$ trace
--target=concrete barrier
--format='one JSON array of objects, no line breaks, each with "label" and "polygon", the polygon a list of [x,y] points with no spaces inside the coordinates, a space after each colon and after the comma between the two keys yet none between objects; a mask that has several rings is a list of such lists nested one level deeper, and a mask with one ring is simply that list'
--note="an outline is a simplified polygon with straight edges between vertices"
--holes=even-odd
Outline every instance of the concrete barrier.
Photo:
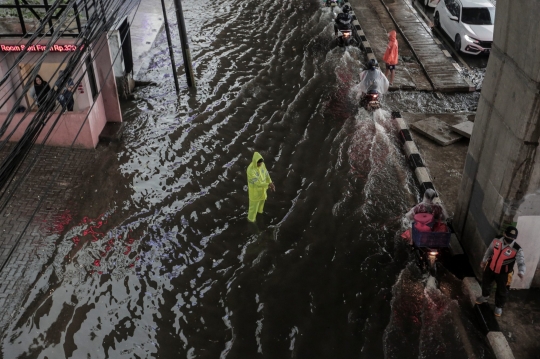
[{"label": "concrete barrier", "polygon": [[496,331],[492,331],[487,334],[487,338],[490,344],[497,359],[515,359],[511,349],[503,333]]},{"label": "concrete barrier", "polygon": [[476,303],[476,298],[480,296],[482,293],[480,285],[475,277],[465,277],[462,282],[462,290],[468,297],[472,308]]}]

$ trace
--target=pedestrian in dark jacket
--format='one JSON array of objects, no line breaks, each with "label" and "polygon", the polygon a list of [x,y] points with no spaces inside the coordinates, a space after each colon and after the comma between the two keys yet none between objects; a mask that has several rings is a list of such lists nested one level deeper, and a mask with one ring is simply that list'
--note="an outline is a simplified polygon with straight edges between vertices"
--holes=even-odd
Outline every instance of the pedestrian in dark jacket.
[{"label": "pedestrian in dark jacket", "polygon": [[31,94],[34,99],[35,100],[38,107],[39,108],[40,108],[45,105],[45,101],[49,92],[51,91],[49,84],[45,81],[43,79],[40,75],[37,75],[34,81],[33,91]]},{"label": "pedestrian in dark jacket", "polygon": [[[64,90],[60,92],[60,95],[58,96],[58,100],[62,107],[68,111],[73,111],[74,105],[74,99],[73,94],[75,90],[75,85],[73,79],[69,78],[65,86],[66,86]],[[62,69],[59,73],[59,77],[55,84],[58,90],[61,84],[62,80],[61,78],[64,72]]]}]

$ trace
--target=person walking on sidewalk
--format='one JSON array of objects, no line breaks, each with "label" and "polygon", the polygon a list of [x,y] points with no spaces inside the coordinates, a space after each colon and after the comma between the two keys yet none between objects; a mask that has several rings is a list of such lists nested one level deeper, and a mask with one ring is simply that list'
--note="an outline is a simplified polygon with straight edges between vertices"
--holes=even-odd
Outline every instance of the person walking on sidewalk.
[{"label": "person walking on sidewalk", "polygon": [[386,51],[383,57],[383,60],[386,64],[386,70],[385,75],[388,79],[391,85],[393,85],[395,73],[395,68],[398,63],[398,43],[396,37],[396,30],[391,30],[388,36],[389,40]]},{"label": "person walking on sidewalk", "polygon": [[482,295],[475,300],[478,305],[487,302],[493,281],[495,281],[497,285],[495,300],[495,307],[494,315],[501,316],[504,305],[506,301],[508,279],[513,273],[514,264],[517,262],[518,268],[518,276],[523,279],[526,269],[523,251],[519,245],[515,242],[518,234],[518,229],[512,226],[508,226],[504,233],[503,238],[495,238],[490,245],[485,254],[481,263],[481,266],[484,270],[482,281]]},{"label": "person walking on sidewalk", "polygon": [[255,222],[257,213],[263,213],[264,204],[267,197],[267,189],[269,188],[273,191],[275,191],[275,187],[265,166],[263,159],[259,152],[254,152],[251,164],[247,167],[248,192],[249,198],[248,221]]}]

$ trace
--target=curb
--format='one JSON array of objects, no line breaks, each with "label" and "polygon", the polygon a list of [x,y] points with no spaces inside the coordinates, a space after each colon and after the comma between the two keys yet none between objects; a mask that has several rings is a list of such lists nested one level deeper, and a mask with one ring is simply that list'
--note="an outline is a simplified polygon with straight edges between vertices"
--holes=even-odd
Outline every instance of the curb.
[{"label": "curb", "polygon": [[484,331],[487,332],[486,337],[497,359],[515,359],[515,358],[506,338],[503,333],[499,331],[498,324],[491,310],[487,304],[476,305],[476,297],[481,295],[481,289],[480,285],[475,277],[465,277],[462,282],[462,287],[463,291],[469,298],[472,307],[474,308],[476,313],[480,316],[482,323],[485,328]]},{"label": "curb", "polygon": [[[515,359],[511,349],[503,333],[499,331],[498,325],[491,310],[487,304],[477,305],[476,298],[481,295],[481,288],[476,278],[472,277],[465,277],[462,282],[462,290],[469,298],[469,302],[481,319],[488,341],[497,359]],[[399,129],[399,138],[401,142],[407,159],[415,174],[416,179],[420,187],[423,192],[429,188],[435,189],[428,171],[416,145],[406,122],[401,116],[400,112],[394,111],[391,115],[398,125]]]},{"label": "curb", "polygon": [[[357,18],[354,12],[354,10],[351,10],[350,13],[353,19],[353,26],[355,27],[357,34],[360,38],[360,47],[366,52],[368,61],[376,58],[374,54],[371,46],[365,35],[364,31],[363,31]],[[344,5],[349,5],[352,9],[352,5],[348,2],[345,2]]]},{"label": "curb", "polygon": [[399,129],[399,138],[402,143],[405,154],[408,161],[411,166],[421,190],[423,192],[430,188],[436,190],[432,182],[431,178],[412,136],[407,124],[401,116],[400,112],[392,112],[392,118],[397,122]]}]

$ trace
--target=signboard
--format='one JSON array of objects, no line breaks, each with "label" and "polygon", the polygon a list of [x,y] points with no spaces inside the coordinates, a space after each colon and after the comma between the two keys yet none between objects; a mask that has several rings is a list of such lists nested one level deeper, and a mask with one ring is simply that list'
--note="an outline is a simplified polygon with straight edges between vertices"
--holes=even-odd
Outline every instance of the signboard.
[{"label": "signboard", "polygon": [[[24,51],[31,52],[45,52],[47,49],[47,45],[32,45],[27,47],[26,45],[10,45],[0,44],[0,51],[5,52],[20,52]],[[70,44],[60,45],[55,44],[55,45],[50,46],[49,51],[52,52],[73,52],[77,50],[81,50],[85,47],[82,45],[78,46]]]}]

